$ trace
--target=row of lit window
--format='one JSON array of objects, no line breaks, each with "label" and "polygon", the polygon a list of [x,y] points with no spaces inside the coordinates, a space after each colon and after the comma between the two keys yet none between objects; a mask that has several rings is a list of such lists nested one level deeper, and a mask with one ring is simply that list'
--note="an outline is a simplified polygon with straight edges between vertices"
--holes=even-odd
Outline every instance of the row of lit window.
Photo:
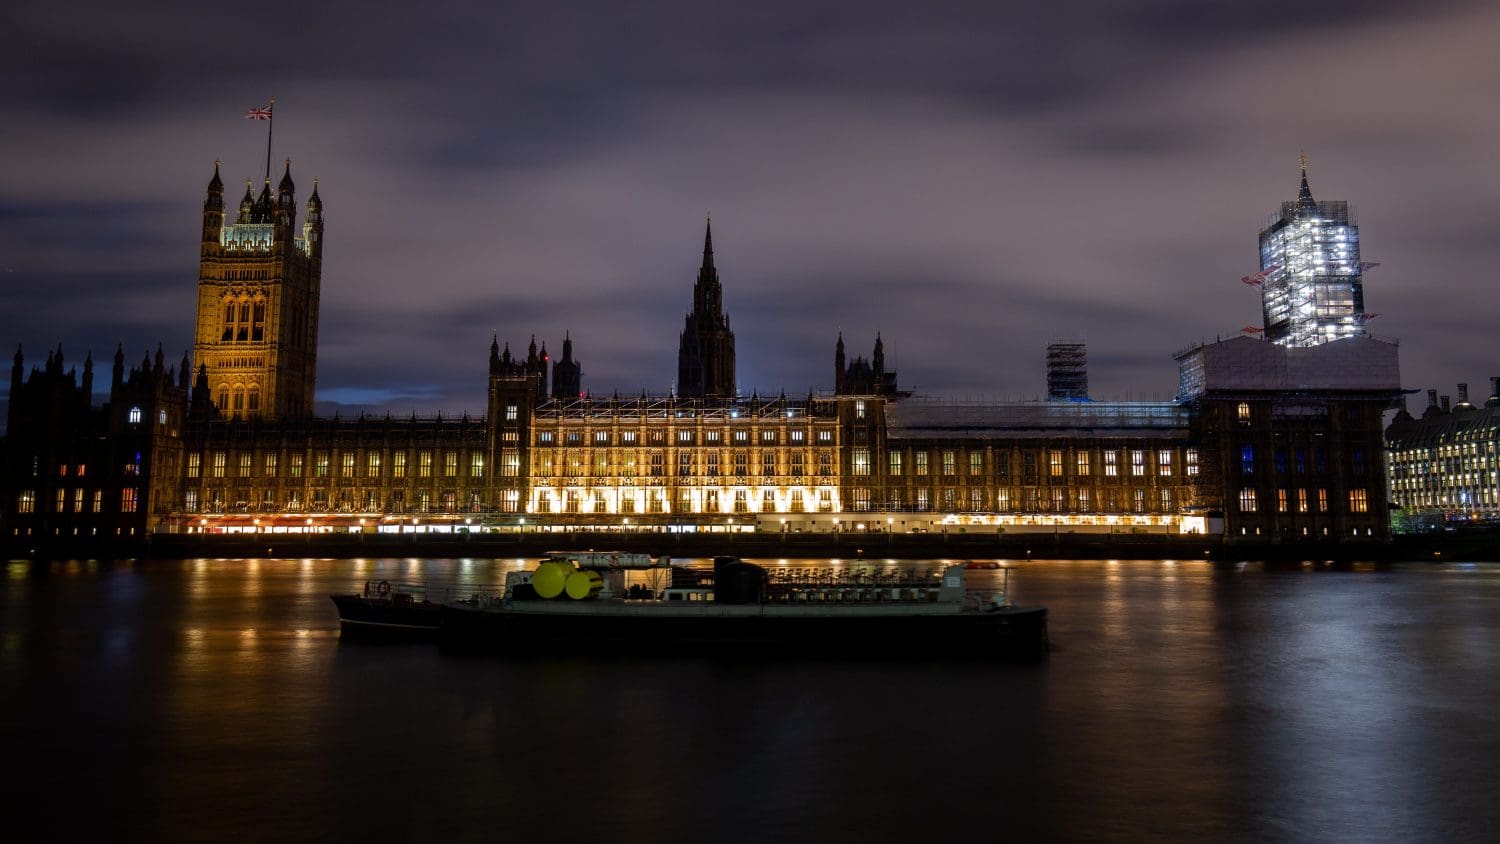
[{"label": "row of lit window", "polygon": [[[61,513],[68,512],[68,505],[70,497],[72,502],[71,511],[75,513],[99,513],[103,511],[104,490],[93,490],[91,495],[83,488],[73,488],[71,497],[68,489],[58,488],[55,493],[54,512]],[[120,491],[120,513],[133,513],[137,511],[138,503],[138,489],[131,487],[126,487]],[[35,490],[22,490],[17,497],[17,512],[21,514],[30,514],[36,511],[37,502]]]},{"label": "row of lit window", "polygon": [[[1307,488],[1299,488],[1295,490],[1295,500],[1291,497],[1292,491],[1285,488],[1276,489],[1276,513],[1288,513],[1292,511],[1294,500],[1297,513],[1308,513],[1312,511]],[[1242,487],[1239,493],[1239,508],[1241,512],[1248,513],[1259,512],[1260,506],[1257,489],[1251,487]],[[1368,493],[1363,487],[1349,490],[1349,511],[1355,513],[1368,513]],[[1317,513],[1328,512],[1329,506],[1328,490],[1324,488],[1315,489]]]},{"label": "row of lit window", "polygon": [[[572,446],[582,446],[586,444],[593,446],[623,445],[628,446],[638,444],[639,431],[620,431],[616,440],[610,431],[599,430],[591,433],[580,431],[557,432],[551,431],[537,431],[537,444],[543,446],[557,445]],[[751,430],[732,430],[727,438],[722,430],[708,430],[703,432],[703,444],[714,445],[729,442],[739,445],[749,445],[752,441]],[[672,441],[679,446],[697,445],[696,431],[688,429],[678,429]],[[666,445],[668,441],[667,431],[654,430],[646,432],[646,443],[650,445]],[[779,441],[778,430],[767,429],[759,432],[758,442],[762,445],[776,445]],[[816,430],[815,441],[819,444],[827,445],[835,442],[833,429]],[[793,444],[801,444],[807,441],[807,430],[795,429],[788,432],[788,441]]]},{"label": "row of lit window", "polygon": [[[589,458],[578,452],[559,457],[550,452],[533,453],[534,475],[541,477],[553,476],[560,466],[565,477],[583,477],[587,473],[601,477],[617,474],[624,477],[635,477],[639,463],[636,454],[630,453],[612,464],[607,453],[595,451]],[[737,476],[748,476],[750,465],[749,454],[742,452],[732,454],[732,463],[716,451],[699,452],[679,451],[676,462],[676,476],[683,477],[700,475],[715,476],[732,473]],[[787,475],[800,478],[807,472],[807,454],[793,451],[786,459]],[[665,476],[666,456],[660,451],[648,454],[644,473],[652,478]],[[780,476],[778,456],[773,452],[763,452],[761,456],[761,476]],[[823,450],[816,454],[817,475],[828,476],[834,473],[833,451]]]},{"label": "row of lit window", "polygon": [[[415,490],[413,507],[408,508],[404,489],[393,491],[390,498],[383,501],[378,490],[365,490],[358,493],[341,489],[331,504],[326,490],[315,490],[311,496],[305,497],[300,490],[289,491],[281,504],[274,490],[265,490],[254,510],[258,512],[355,512],[372,513],[395,512],[482,512],[487,509],[479,493],[469,493],[465,498],[453,490],[445,490],[436,496],[429,490]],[[197,489],[188,489],[185,495],[183,509],[189,513],[199,512],[201,502],[208,502],[202,509],[206,512],[221,512],[227,509],[249,512],[252,508],[248,500],[230,500],[225,489],[211,489],[202,499]],[[498,501],[501,512],[517,512],[520,500],[520,490],[500,490]]]},{"label": "row of lit window", "polygon": [[[1120,477],[1121,458],[1128,453],[1130,476],[1143,477],[1148,474],[1147,451],[1142,449],[1106,450],[1101,451],[1103,477]],[[1049,449],[1047,453],[1048,477],[1061,478],[1066,476],[1067,452],[1061,449]],[[1073,452],[1073,477],[1091,477],[1094,465],[1092,451],[1080,450]],[[1155,475],[1170,478],[1173,474],[1174,452],[1169,449],[1155,451]],[[947,476],[958,475],[958,451],[944,449],[940,454],[941,475]],[[927,477],[930,473],[929,452],[917,450],[911,453],[913,474]],[[906,467],[905,454],[899,450],[888,453],[889,476],[903,476]],[[973,476],[984,475],[984,452],[972,451],[967,454],[967,474]],[[1037,452],[1027,450],[1022,452],[1023,474],[1034,477],[1037,473]],[[1191,476],[1199,474],[1198,449],[1186,449],[1184,473]],[[997,474],[1008,475],[1009,460],[1002,454],[996,465]],[[869,474],[860,471],[861,449],[854,449],[854,474]],[[868,464],[867,450],[862,459]]]},{"label": "row of lit window", "polygon": [[[340,455],[338,478],[380,478],[387,461],[385,452],[367,451],[362,469],[356,452],[346,451]],[[446,477],[459,477],[462,450],[447,450],[437,454],[432,450],[417,450],[414,476],[421,478],[433,477],[436,456],[441,458],[441,476]],[[317,451],[312,456],[310,476],[316,478],[329,477],[333,466],[330,451]],[[409,452],[395,451],[388,454],[391,479],[407,478]],[[229,474],[229,454],[224,451],[214,451],[211,456],[207,477],[222,478]],[[486,459],[482,450],[468,450],[467,477],[476,479],[485,477]],[[242,451],[237,457],[234,476],[244,478],[254,477],[254,454]],[[281,455],[276,452],[264,452],[261,461],[262,477],[276,477],[280,471]],[[304,476],[305,456],[301,451],[287,454],[287,477],[300,478]],[[513,475],[519,473],[519,451],[507,449],[502,452],[502,474]],[[187,455],[186,474],[190,480],[203,476],[203,454],[194,452]]]},{"label": "row of lit window", "polygon": [[[677,494],[676,512],[701,514],[705,513],[716,514],[766,512],[839,512],[839,506],[832,488],[818,488],[811,496],[799,487],[783,492],[765,488],[757,499],[752,497],[747,489],[734,490],[724,494],[714,489],[697,491],[684,489]],[[535,493],[530,511],[542,513],[598,513],[637,514],[643,512],[661,515],[670,512],[666,492],[658,490],[639,496],[632,490],[620,490],[617,496],[606,490],[596,489],[589,493],[577,490],[565,490],[554,496],[553,490],[543,489]]]}]

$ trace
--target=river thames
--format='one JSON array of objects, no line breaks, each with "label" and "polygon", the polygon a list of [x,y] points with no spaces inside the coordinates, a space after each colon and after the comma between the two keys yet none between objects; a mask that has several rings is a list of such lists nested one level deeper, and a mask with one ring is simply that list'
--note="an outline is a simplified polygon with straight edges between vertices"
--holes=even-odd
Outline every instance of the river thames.
[{"label": "river thames", "polygon": [[[449,656],[432,644],[343,641],[329,593],[356,591],[366,580],[423,581],[493,589],[519,560],[219,560],[10,563],[0,587],[0,720],[7,764],[6,817],[52,836],[150,840],[426,840],[891,841],[971,839],[1353,841],[1491,840],[1500,821],[1500,564],[1274,567],[1163,561],[1010,562],[1013,599],[1050,607],[1052,652],[1040,665],[879,657],[852,641],[818,652],[721,657],[563,652],[541,640],[514,643],[528,658]],[[979,571],[973,585],[997,584],[999,572]]]}]

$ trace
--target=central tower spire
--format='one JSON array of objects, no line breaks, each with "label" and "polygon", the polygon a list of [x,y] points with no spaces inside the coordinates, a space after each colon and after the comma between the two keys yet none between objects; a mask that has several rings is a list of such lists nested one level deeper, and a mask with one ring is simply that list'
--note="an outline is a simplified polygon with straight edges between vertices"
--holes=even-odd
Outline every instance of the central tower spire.
[{"label": "central tower spire", "polygon": [[736,396],[735,378],[734,337],[722,305],[722,289],[713,259],[711,217],[706,223],[702,263],[693,290],[693,308],[686,318],[680,344],[677,389],[679,396],[689,398],[726,399]]}]

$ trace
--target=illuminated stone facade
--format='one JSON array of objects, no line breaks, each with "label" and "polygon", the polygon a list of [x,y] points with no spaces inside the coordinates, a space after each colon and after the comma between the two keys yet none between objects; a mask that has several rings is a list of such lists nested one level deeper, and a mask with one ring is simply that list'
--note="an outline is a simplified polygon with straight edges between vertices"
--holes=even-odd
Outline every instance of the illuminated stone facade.
[{"label": "illuminated stone facade", "polygon": [[[1233,541],[1382,540],[1388,535],[1380,418],[1399,392],[1395,345],[1357,336],[1298,349],[1244,337],[1179,353],[1181,389],[1173,402],[1046,401],[969,404],[913,396],[899,389],[877,336],[872,357],[847,360],[842,336],[835,347],[834,389],[797,398],[740,397],[734,387],[734,348],[708,235],[680,352],[678,392],[669,396],[589,397],[569,338],[556,364],[532,340],[523,359],[494,339],[489,349],[487,406],[482,416],[332,419],[312,417],[322,219],[315,189],[301,238],[293,238],[293,189],[288,171],[278,192],[245,197],[235,224],[225,224],[217,173],[206,201],[194,378],[149,360],[127,378],[118,359],[110,403],[98,412],[57,356],[25,383],[18,359],[12,381],[11,434],[6,443],[5,528],[11,537],[78,530],[314,532],[505,531],[517,529],[843,531],[974,530],[1222,534]],[[90,480],[73,482],[80,465]]]},{"label": "illuminated stone facade", "polygon": [[323,231],[322,208],[316,185],[308,200],[300,237],[296,235],[294,186],[288,161],[277,191],[273,194],[269,178],[257,199],[248,182],[234,222],[226,222],[222,182],[216,165],[204,205],[194,351],[196,363],[206,375],[215,405],[223,415],[244,418],[291,419],[311,416],[314,397]]}]

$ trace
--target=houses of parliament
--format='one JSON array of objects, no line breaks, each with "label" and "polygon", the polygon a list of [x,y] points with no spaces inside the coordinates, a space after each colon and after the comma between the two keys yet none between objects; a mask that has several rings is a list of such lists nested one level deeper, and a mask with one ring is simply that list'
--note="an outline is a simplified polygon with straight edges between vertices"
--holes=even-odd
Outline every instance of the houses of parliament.
[{"label": "houses of parliament", "polygon": [[736,347],[709,226],[680,337],[676,389],[664,395],[594,396],[586,388],[571,336],[556,360],[532,338],[523,351],[496,337],[490,339],[484,413],[405,418],[314,415],[325,209],[316,184],[300,210],[289,161],[278,185],[249,186],[231,213],[216,165],[204,199],[192,356],[169,366],[160,347],[133,366],[116,350],[107,401],[95,404],[93,355],[70,367],[60,346],[27,372],[24,350],[15,353],[0,479],[0,528],[10,540],[141,539],[156,533],[376,533],[541,530],[923,531],[958,527],[992,530],[1216,534],[1233,541],[1379,541],[1389,538],[1380,414],[1400,395],[1395,345],[1360,334],[1302,348],[1245,336],[1178,351],[1180,390],[1170,402],[1090,401],[1082,346],[1053,347],[1047,400],[977,403],[913,395],[900,388],[877,334],[870,356],[848,354],[841,334],[834,343],[828,389],[803,395],[741,395],[736,384]]}]

